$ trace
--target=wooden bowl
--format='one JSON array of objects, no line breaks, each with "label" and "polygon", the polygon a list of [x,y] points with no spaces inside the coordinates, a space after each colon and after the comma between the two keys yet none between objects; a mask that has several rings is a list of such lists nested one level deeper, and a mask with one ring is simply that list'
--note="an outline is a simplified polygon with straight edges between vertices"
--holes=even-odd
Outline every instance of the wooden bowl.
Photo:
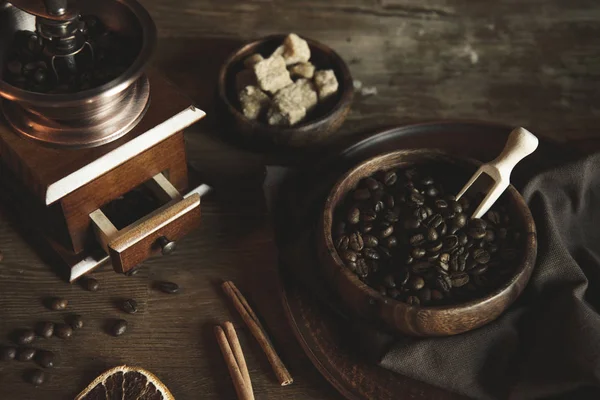
[{"label": "wooden bowl", "polygon": [[333,69],[339,84],[338,93],[324,104],[320,104],[315,111],[304,120],[291,127],[273,126],[266,123],[246,118],[241,110],[235,85],[235,78],[237,73],[244,69],[243,61],[247,57],[258,52],[266,58],[281,44],[286,36],[282,34],[269,36],[247,44],[233,52],[223,64],[219,72],[218,83],[217,103],[219,108],[220,123],[224,124],[233,133],[239,134],[243,140],[249,144],[258,146],[271,145],[298,148],[312,146],[326,141],[343,123],[350,109],[353,98],[353,80],[346,64],[340,56],[330,48],[319,42],[303,37],[308,42],[311,52],[310,62],[314,64],[317,70],[326,69]]},{"label": "wooden bowl", "polygon": [[[514,273],[505,284],[484,297],[455,305],[433,306],[413,306],[386,296],[382,296],[378,291],[361,281],[356,274],[345,266],[334,245],[332,237],[332,231],[334,211],[349,191],[353,190],[362,179],[380,170],[402,167],[425,165],[444,168],[444,184],[456,191],[460,189],[481,163],[471,159],[460,158],[439,150],[430,149],[396,151],[377,156],[359,164],[346,173],[334,186],[326,200],[318,232],[317,246],[322,267],[330,285],[347,309],[368,323],[376,323],[392,331],[414,336],[445,336],[458,334],[478,328],[498,318],[520,295],[528,282],[535,264],[537,249],[536,229],[531,212],[519,192],[511,185],[503,194],[500,201],[507,200],[507,210],[512,222],[522,234],[518,250],[519,255],[515,260]],[[457,173],[446,175],[449,170]]]}]

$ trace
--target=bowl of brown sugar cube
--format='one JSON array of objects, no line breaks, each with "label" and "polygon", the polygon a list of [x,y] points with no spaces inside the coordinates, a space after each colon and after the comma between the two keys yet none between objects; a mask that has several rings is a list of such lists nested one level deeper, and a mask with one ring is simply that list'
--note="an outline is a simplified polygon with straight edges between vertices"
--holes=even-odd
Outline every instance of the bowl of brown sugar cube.
[{"label": "bowl of brown sugar cube", "polygon": [[292,33],[285,35],[272,35],[247,44],[233,52],[220,68],[218,83],[218,97],[222,124],[245,140],[259,145],[268,144],[299,148],[325,142],[343,123],[350,109],[353,97],[353,81],[347,65],[337,53],[322,43]]}]

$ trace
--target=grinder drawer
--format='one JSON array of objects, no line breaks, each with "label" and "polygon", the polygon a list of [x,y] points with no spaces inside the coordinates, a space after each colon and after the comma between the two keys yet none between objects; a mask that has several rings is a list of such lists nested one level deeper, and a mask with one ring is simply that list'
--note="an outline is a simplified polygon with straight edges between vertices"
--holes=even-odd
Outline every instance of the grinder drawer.
[{"label": "grinder drawer", "polygon": [[183,197],[163,174],[159,173],[146,184],[155,196],[164,203],[161,207],[121,229],[117,228],[105,213],[100,208],[89,214],[97,241],[109,256],[116,272],[126,273],[149,257],[158,253],[169,254],[174,250],[176,241],[184,236],[199,225],[200,219],[200,193],[192,192]]}]

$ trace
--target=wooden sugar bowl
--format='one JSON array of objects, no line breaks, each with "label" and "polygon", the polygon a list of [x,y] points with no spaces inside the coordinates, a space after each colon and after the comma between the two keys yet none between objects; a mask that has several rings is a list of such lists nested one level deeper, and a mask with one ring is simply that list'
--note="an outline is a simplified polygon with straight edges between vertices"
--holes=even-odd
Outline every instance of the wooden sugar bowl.
[{"label": "wooden sugar bowl", "polygon": [[[1,115],[0,119],[1,181],[5,204],[38,233],[62,259],[67,268],[67,278],[71,282],[102,264],[111,262],[116,272],[128,273],[146,259],[159,253],[167,254],[173,251],[176,241],[198,226],[200,218],[200,197],[208,187],[190,185],[183,130],[204,117],[205,113],[154,70],[146,68],[156,45],[156,27],[146,10],[135,0],[82,1],[77,3],[16,0],[0,5],[0,66],[10,65],[0,77]],[[90,87],[90,78],[79,88],[69,87],[58,92],[43,86],[56,76],[57,88],[64,86],[62,76],[96,66],[101,77],[111,73],[109,69],[100,70],[102,50],[111,55],[110,50],[127,52],[130,63],[117,75],[105,82]],[[34,81],[27,81],[28,66],[15,59],[8,43],[19,47],[18,37],[24,33],[29,37],[28,57],[37,57]],[[111,35],[96,40],[88,39],[100,24],[122,39],[110,41]],[[114,49],[102,47],[102,43],[114,44]]]},{"label": "wooden sugar bowl", "polygon": [[[350,313],[370,323],[381,325],[394,332],[421,337],[455,335],[478,328],[498,318],[520,295],[528,282],[535,264],[537,249],[536,228],[529,208],[517,190],[511,184],[499,200],[505,202],[511,226],[521,234],[516,244],[517,256],[510,263],[510,273],[495,287],[477,297],[465,300],[440,304],[411,305],[382,293],[361,280],[343,261],[334,244],[332,233],[335,211],[343,202],[350,191],[355,189],[362,180],[378,171],[408,167],[428,167],[440,172],[438,181],[444,185],[458,191],[481,164],[477,161],[463,158],[435,149],[417,149],[396,151],[377,156],[361,163],[350,170],[337,181],[326,200],[318,230],[317,246],[322,267],[330,286]],[[392,260],[392,266],[406,262],[406,257]]]}]

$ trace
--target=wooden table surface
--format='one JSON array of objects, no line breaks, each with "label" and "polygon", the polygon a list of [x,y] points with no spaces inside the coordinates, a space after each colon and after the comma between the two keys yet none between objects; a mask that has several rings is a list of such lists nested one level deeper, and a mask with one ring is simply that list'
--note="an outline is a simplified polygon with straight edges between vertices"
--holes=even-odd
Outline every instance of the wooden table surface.
[{"label": "wooden table surface", "polygon": [[[60,361],[57,367],[48,371],[48,382],[37,389],[24,382],[22,376],[33,363],[0,362],[0,398],[8,400],[49,399],[71,399],[98,374],[117,364],[139,365],[157,374],[179,399],[235,399],[235,393],[212,331],[214,324],[232,319],[239,331],[257,399],[339,399],[340,395],[322,378],[303,353],[286,322],[277,292],[276,251],[259,182],[250,178],[259,176],[268,156],[242,150],[222,140],[212,111],[217,69],[227,54],[243,42],[265,34],[295,32],[329,44],[348,62],[354,78],[377,89],[377,96],[356,96],[350,116],[338,135],[348,137],[398,124],[437,119],[477,119],[524,126],[541,137],[597,145],[600,134],[600,2],[589,0],[509,0],[483,1],[445,0],[233,1],[142,0],[156,22],[160,38],[155,65],[208,113],[208,117],[185,132],[190,163],[218,189],[203,200],[203,226],[180,242],[176,254],[147,261],[139,275],[132,277],[119,276],[108,267],[94,273],[102,288],[95,294],[60,280],[47,258],[37,252],[26,229],[3,211],[0,216],[0,246],[5,258],[0,264],[0,343],[8,341],[10,333],[41,320],[60,321],[66,313],[46,311],[41,300],[48,296],[63,296],[71,301],[68,311],[83,314],[87,325],[70,340],[40,340],[34,345],[56,351]],[[259,347],[221,293],[218,282],[231,278],[255,305],[295,381],[290,387],[279,387]],[[123,315],[114,305],[119,299],[136,298],[141,308],[137,315],[127,316],[131,328],[123,337],[114,338],[105,333],[108,322]],[[178,295],[166,295],[151,288],[153,280],[169,278],[183,287]],[[238,186],[240,179],[250,184]]]}]

